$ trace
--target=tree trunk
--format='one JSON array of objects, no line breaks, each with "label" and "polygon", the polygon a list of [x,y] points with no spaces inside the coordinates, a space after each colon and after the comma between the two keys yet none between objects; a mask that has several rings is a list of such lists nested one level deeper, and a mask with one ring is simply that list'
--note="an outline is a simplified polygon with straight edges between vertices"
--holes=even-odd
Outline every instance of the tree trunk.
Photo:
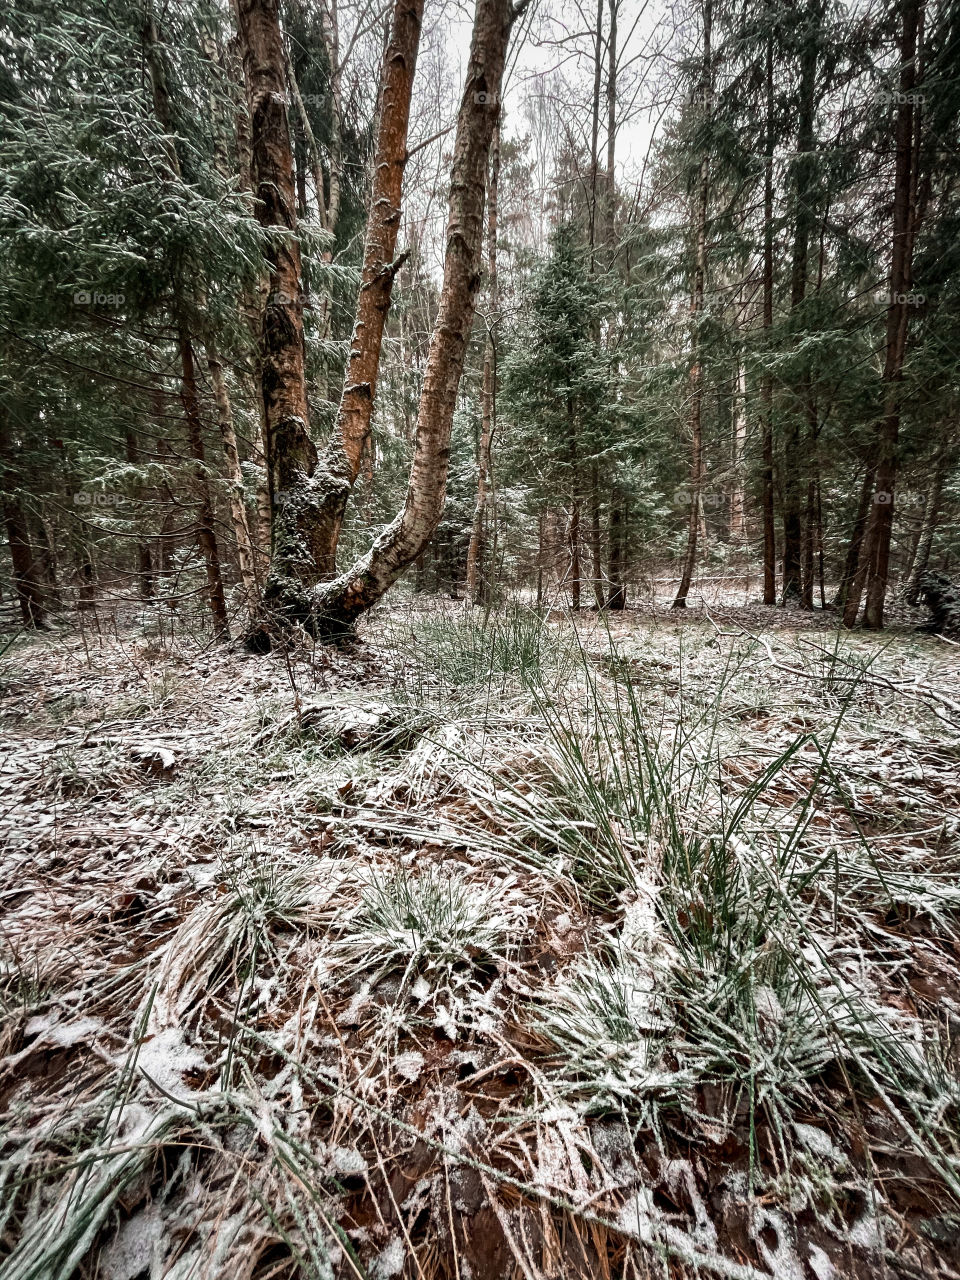
[{"label": "tree trunk", "polygon": [[483,603],[487,596],[483,561],[491,515],[490,500],[492,490],[488,482],[492,475],[492,442],[495,429],[496,401],[496,348],[493,334],[499,305],[496,244],[500,150],[500,130],[498,121],[491,146],[487,225],[487,259],[489,310],[486,323],[482,391],[481,432],[478,451],[477,497],[467,559],[467,598],[476,603]]},{"label": "tree trunk", "polygon": [[[138,595],[145,601],[153,598],[153,569],[149,542],[145,537],[137,540],[137,571]],[[128,463],[134,466],[139,462],[139,451],[135,431],[129,426],[126,431],[126,456]],[[142,502],[142,487],[137,483],[135,493],[137,500]]]},{"label": "tree trunk", "polygon": [[608,572],[609,588],[606,605],[609,610],[622,611],[626,605],[626,590],[624,582],[625,564],[626,518],[626,500],[615,493],[610,507],[609,530]]},{"label": "tree trunk", "polygon": [[537,573],[536,606],[538,610],[542,609],[544,597],[544,569],[545,547],[545,513],[541,511],[538,518],[538,546],[536,566]]},{"label": "tree trunk", "polygon": [[833,608],[844,609],[855,577],[861,548],[869,514],[875,479],[875,475],[872,466],[868,466],[864,476],[858,501],[857,510],[851,532],[844,566],[833,603]]},{"label": "tree trunk", "polygon": [[843,623],[850,628],[856,622],[864,584],[868,589],[862,624],[869,629],[882,629],[888,573],[896,478],[903,369],[909,326],[909,305],[906,299],[912,285],[913,245],[921,214],[917,207],[920,118],[920,107],[915,105],[919,51],[922,44],[923,0],[906,0],[903,7],[897,123],[890,284],[891,293],[887,313],[885,363],[883,377],[885,391],[883,416],[876,430],[873,462],[875,489],[865,532],[859,552],[857,571],[844,607]]},{"label": "tree trunk", "polygon": [[[709,154],[705,152],[701,158],[698,185],[696,220],[696,257],[690,307],[692,359],[689,375],[690,403],[691,461],[690,482],[691,495],[687,542],[679,586],[672,608],[686,608],[696,560],[703,477],[702,411],[704,384],[701,350],[700,323],[704,302],[704,289],[707,255],[706,232],[709,195],[710,167]],[[712,19],[712,0],[703,0],[703,65],[700,89],[701,110],[709,114],[712,110],[710,99],[712,84],[711,49]]]},{"label": "tree trunk", "polygon": [[744,365],[740,363],[737,370],[737,380],[733,421],[732,446],[732,471],[733,481],[730,494],[729,515],[729,532],[732,540],[743,542],[746,536],[745,502],[744,495],[744,458],[747,432],[746,409],[746,373]]},{"label": "tree trunk", "polygon": [[15,495],[5,493],[3,503],[3,513],[12,565],[12,579],[24,627],[39,629],[46,627],[46,614],[44,596],[40,578],[38,562],[28,534],[26,517],[21,503]]},{"label": "tree trunk", "polygon": [[589,542],[591,557],[591,574],[596,610],[601,611],[605,605],[605,595],[601,549],[601,527],[599,485],[599,470],[596,461],[591,464],[590,477],[590,515]]},{"label": "tree trunk", "polygon": [[[774,471],[772,381],[770,374],[764,369],[760,384],[762,449],[763,592],[763,604],[771,606],[776,604],[776,543],[774,497]],[[774,144],[773,40],[772,30],[767,37],[765,55],[765,86],[766,108],[765,137],[763,270],[763,329],[768,348],[773,324],[773,170]]]},{"label": "tree trunk", "polygon": [[243,483],[232,408],[217,347],[211,338],[206,344],[207,362],[211,378],[226,466],[231,515],[236,543],[240,576],[246,599],[248,612],[253,609],[257,596],[257,584],[253,549],[244,497]]},{"label": "tree trunk", "polygon": [[[331,135],[328,148],[329,164],[329,191],[326,207],[325,227],[331,234],[335,234],[338,223],[341,200],[342,128],[343,115],[338,13],[336,0],[324,0],[321,6],[322,31],[330,72],[331,110]],[[324,254],[325,258],[332,261],[332,255]]]},{"label": "tree trunk", "polygon": [[579,499],[575,497],[572,502],[567,534],[569,553],[569,564],[571,607],[572,612],[579,612],[581,605],[581,592],[582,570],[580,544],[581,528],[581,509]]},{"label": "tree trunk", "polygon": [[[813,224],[812,189],[814,166],[816,93],[823,0],[812,0],[806,14],[808,25],[800,61],[797,148],[794,176],[794,236],[791,273],[791,313],[796,314],[802,306],[806,295],[810,238]],[[783,602],[786,606],[804,602],[803,583],[804,525],[803,514],[804,492],[804,463],[803,422],[798,413],[792,412],[784,442],[784,505]],[[809,378],[805,376],[802,398],[808,406],[811,394]]]},{"label": "tree trunk", "polygon": [[37,528],[41,565],[47,598],[52,608],[60,608],[62,604],[62,595],[60,587],[60,574],[55,533],[50,519],[41,508],[37,518]]},{"label": "tree trunk", "polygon": [[904,592],[904,597],[907,603],[915,607],[920,603],[919,580],[928,568],[933,541],[937,526],[944,479],[946,470],[947,452],[942,445],[937,455],[932,483],[925,502],[920,532],[911,567]]},{"label": "tree trunk", "polygon": [[181,328],[179,335],[182,376],[181,398],[186,422],[190,449],[196,463],[195,480],[198,503],[196,530],[197,541],[205,566],[209,602],[216,639],[229,640],[229,625],[221,573],[218,548],[214,525],[213,503],[206,467],[193,347],[188,334]]},{"label": "tree trunk", "polygon": [[611,266],[614,260],[616,245],[616,191],[615,156],[617,121],[617,49],[619,0],[608,0],[609,26],[607,45],[608,62],[606,92],[607,122],[606,193],[606,242]]},{"label": "tree trunk", "polygon": [[27,518],[20,497],[13,452],[13,442],[5,412],[0,406],[0,498],[2,502],[2,511],[12,563],[12,581],[24,627],[38,629],[46,627],[45,599],[40,578],[39,565],[30,541]]},{"label": "tree trunk", "polygon": [[499,114],[501,82],[510,29],[519,10],[505,0],[477,0],[470,57],[459,113],[451,178],[443,283],[419,406],[415,446],[404,508],[365,556],[334,582],[316,592],[315,629],[330,638],[344,634],[362,613],[376,603],[432,539],[444,507],[453,415],[479,288],[484,226],[484,199],[490,149]]},{"label": "tree trunk", "polygon": [[337,548],[348,499],[359,474],[369,440],[383,336],[395,277],[407,254],[394,258],[400,225],[403,176],[406,162],[410,105],[422,24],[423,0],[396,0],[389,41],[384,54],[370,210],[365,237],[363,270],[344,388],[334,431],[317,464],[314,477],[317,530],[317,567],[320,579],[335,577]]},{"label": "tree trunk", "polygon": [[801,582],[801,608],[809,611],[813,609],[815,562],[816,488],[812,478],[808,482],[803,537],[803,548]]},{"label": "tree trunk", "polygon": [[271,508],[271,564],[263,596],[266,611],[301,620],[309,613],[304,592],[317,581],[322,543],[318,536],[315,502],[311,482],[318,456],[309,434],[309,416],[306,387],[301,284],[301,256],[297,230],[295,180],[287,108],[285,60],[277,0],[235,0],[243,65],[251,118],[251,166],[258,221],[272,232],[266,253],[269,266],[269,295],[263,318],[260,356],[266,466]]}]

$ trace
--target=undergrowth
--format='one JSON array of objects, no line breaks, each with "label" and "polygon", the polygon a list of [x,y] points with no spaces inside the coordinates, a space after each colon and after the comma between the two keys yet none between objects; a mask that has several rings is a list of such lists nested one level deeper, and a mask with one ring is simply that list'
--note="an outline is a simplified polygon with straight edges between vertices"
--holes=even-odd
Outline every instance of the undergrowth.
[{"label": "undergrowth", "polygon": [[[346,667],[300,669],[275,657],[225,669],[223,707],[192,701],[189,665],[168,682],[131,642],[99,673],[50,681],[50,714],[9,785],[32,846],[11,826],[5,854],[11,881],[0,977],[2,1133],[0,1268],[15,1279],[402,1277],[408,1280],[692,1276],[948,1275],[960,1204],[957,963],[960,856],[950,788],[959,743],[942,681],[933,700],[903,677],[903,655],[857,638],[757,636],[705,627],[574,626],[515,605],[386,621],[372,663],[352,685]],[[178,737],[143,747],[109,727],[132,709],[180,725]],[[18,646],[18,698],[52,656]]]}]

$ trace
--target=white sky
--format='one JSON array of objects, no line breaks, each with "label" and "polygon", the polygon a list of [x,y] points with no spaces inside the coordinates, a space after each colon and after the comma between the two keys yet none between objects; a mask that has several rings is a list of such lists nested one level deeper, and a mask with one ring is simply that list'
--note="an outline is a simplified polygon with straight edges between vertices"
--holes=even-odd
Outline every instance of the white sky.
[{"label": "white sky", "polygon": [[[531,132],[527,110],[538,101],[546,111],[552,130],[562,130],[589,151],[595,49],[590,29],[596,25],[596,0],[534,0],[515,28],[509,55],[504,97],[504,136],[515,138]],[[618,0],[618,117],[616,167],[618,184],[626,194],[639,183],[650,144],[663,117],[663,74],[670,64],[658,56],[668,44],[677,49],[677,12],[670,0]],[[454,124],[469,47],[473,15],[472,0],[427,0],[410,135],[412,145]],[[427,239],[438,249],[446,200],[445,153],[448,157],[453,132],[415,157],[407,176],[408,190]],[[600,164],[606,156],[606,39],[609,29],[608,1],[603,0],[604,64],[601,86]],[[547,170],[560,135],[541,138],[545,183],[553,176]]]}]

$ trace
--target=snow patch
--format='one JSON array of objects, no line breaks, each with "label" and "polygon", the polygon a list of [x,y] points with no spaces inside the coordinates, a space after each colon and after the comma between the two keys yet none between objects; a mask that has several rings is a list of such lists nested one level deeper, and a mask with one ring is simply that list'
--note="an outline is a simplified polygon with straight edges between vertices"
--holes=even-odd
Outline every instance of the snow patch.
[{"label": "snow patch", "polygon": [[381,1252],[373,1263],[373,1275],[386,1279],[402,1274],[406,1259],[406,1251],[400,1237],[394,1237]]},{"label": "snow patch", "polygon": [[402,1077],[409,1081],[414,1082],[419,1079],[423,1069],[425,1060],[421,1053],[414,1051],[407,1051],[397,1056],[394,1060],[395,1069]]}]

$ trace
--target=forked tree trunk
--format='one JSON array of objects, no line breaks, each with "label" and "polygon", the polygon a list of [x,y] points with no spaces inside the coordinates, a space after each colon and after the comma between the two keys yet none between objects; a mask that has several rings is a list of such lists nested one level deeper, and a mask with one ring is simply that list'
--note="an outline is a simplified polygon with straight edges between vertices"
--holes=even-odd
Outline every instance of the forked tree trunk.
[{"label": "forked tree trunk", "polygon": [[865,583],[868,591],[863,620],[865,628],[882,629],[888,575],[896,478],[903,370],[909,326],[908,296],[913,280],[913,245],[921,215],[917,204],[920,119],[920,106],[915,106],[919,50],[922,43],[923,0],[906,0],[903,7],[897,123],[890,284],[891,292],[887,312],[883,416],[876,430],[873,463],[875,487],[853,582],[845,603],[843,621],[849,628],[855,624]]},{"label": "forked tree trunk", "polygon": [[[691,492],[687,542],[678,590],[672,608],[686,607],[696,561],[703,481],[703,459],[702,416],[704,381],[699,328],[704,304],[704,291],[707,255],[706,231],[709,195],[710,169],[709,154],[705,152],[701,160],[698,183],[696,219],[696,255],[690,306],[692,357],[689,375],[691,452],[690,485]],[[712,0],[703,0],[703,64],[700,92],[701,109],[708,114],[711,110],[710,98],[712,82],[711,51],[712,17]]]},{"label": "forked tree trunk", "polygon": [[344,386],[335,428],[315,472],[318,570],[322,580],[335,576],[337,547],[348,500],[360,472],[369,441],[382,343],[395,276],[407,255],[395,256],[401,217],[402,184],[406,161],[410,105],[422,24],[423,0],[396,0],[389,41],[384,53],[370,211],[366,230],[363,271]]},{"label": "forked tree trunk", "polygon": [[[383,331],[398,262],[393,261],[400,219],[400,202],[412,82],[421,24],[422,0],[397,0],[390,42],[385,55],[371,209],[353,342],[336,429],[322,460],[310,439],[306,389],[301,288],[302,266],[297,231],[294,168],[286,106],[286,71],[277,0],[235,0],[252,122],[252,163],[258,218],[263,226],[287,232],[269,251],[270,295],[264,318],[261,359],[267,469],[271,503],[271,565],[264,594],[265,618],[258,637],[266,645],[272,617],[280,624],[311,619],[310,588],[335,574],[336,549],[347,499],[358,475],[369,433]],[[334,7],[324,7],[325,37],[336,76],[338,34]],[[329,229],[337,217],[340,198],[336,158],[333,154],[326,216]],[[334,102],[335,127],[341,108]]]},{"label": "forked tree trunk", "polygon": [[315,629],[327,638],[345,634],[362,613],[375,604],[428,544],[440,520],[444,506],[452,422],[481,276],[485,191],[491,145],[500,110],[499,96],[511,25],[520,10],[506,0],[477,0],[469,62],[459,111],[451,177],[443,282],[419,406],[415,445],[404,508],[367,553],[335,581],[315,592]]}]

